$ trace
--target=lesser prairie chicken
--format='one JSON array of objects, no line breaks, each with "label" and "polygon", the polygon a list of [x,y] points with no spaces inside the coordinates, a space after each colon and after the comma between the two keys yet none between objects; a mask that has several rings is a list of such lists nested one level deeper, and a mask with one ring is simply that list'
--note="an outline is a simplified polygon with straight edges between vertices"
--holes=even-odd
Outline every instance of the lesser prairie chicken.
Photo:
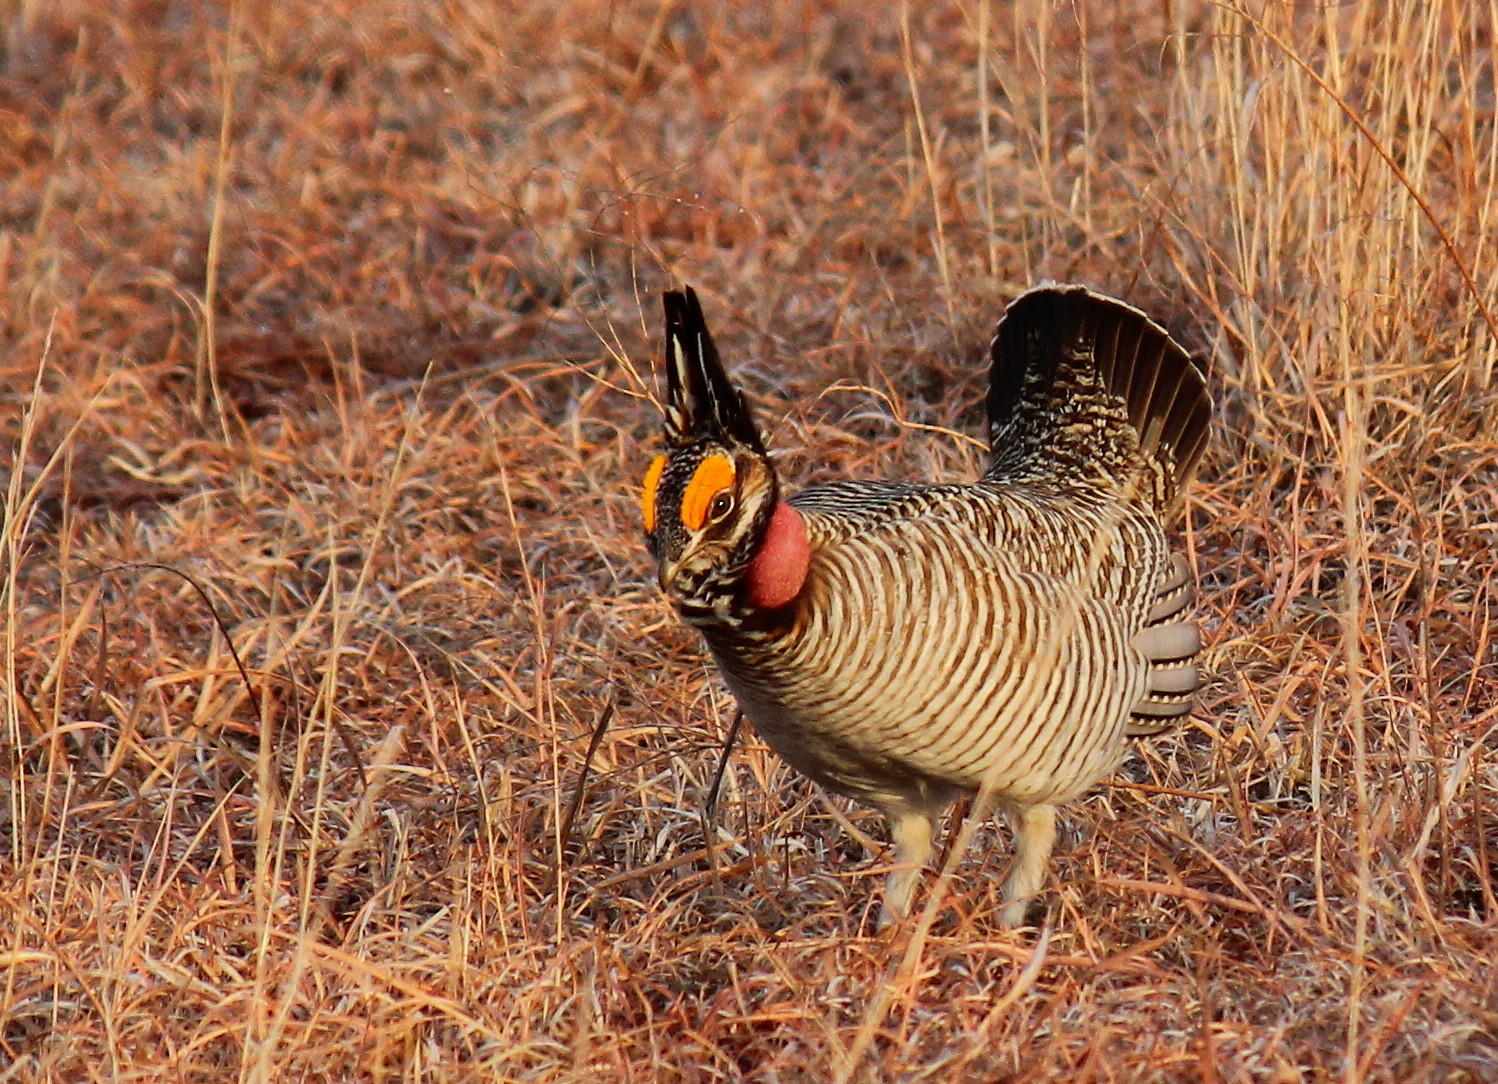
[{"label": "lesser prairie chicken", "polygon": [[1198,684],[1199,634],[1186,609],[1193,590],[1187,565],[1167,544],[1165,524],[1205,445],[1211,410],[1202,373],[1162,328],[1130,305],[1077,286],[1044,285],[1022,295],[1006,310],[993,339],[988,412],[992,460],[980,479],[964,484],[840,480],[786,496],[744,400],[723,369],[693,291],[665,293],[666,452],[651,463],[643,487],[644,522],[661,585],[687,623],[699,629],[738,703],[763,739],[791,765],[825,787],[879,809],[889,821],[898,864],[887,883],[882,919],[906,915],[941,812],[960,794],[978,792],[996,802],[1012,823],[1017,843],[1002,919],[1016,925],[1043,881],[1059,804],[1078,797],[1118,765],[1129,737],[1162,731],[1187,712]]}]

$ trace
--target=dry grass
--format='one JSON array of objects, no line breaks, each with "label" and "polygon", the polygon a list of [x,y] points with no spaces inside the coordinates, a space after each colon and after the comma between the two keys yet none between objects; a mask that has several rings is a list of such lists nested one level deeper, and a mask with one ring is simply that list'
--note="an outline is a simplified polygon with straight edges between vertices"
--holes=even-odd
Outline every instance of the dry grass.
[{"label": "dry grass", "polygon": [[[1483,304],[1498,296],[1493,7],[1461,1],[1341,5],[920,5],[907,22],[864,4],[492,4],[466,0],[251,4],[0,3],[0,273],[6,490],[0,881],[0,1080],[1472,1080],[1498,1080],[1498,659],[1492,639],[1498,523],[1498,337]],[[725,353],[754,394],[791,478],[971,476],[980,451],[925,427],[978,431],[982,342],[1006,297],[1040,277],[1088,281],[1144,304],[1211,360],[1221,419],[1183,535],[1200,573],[1213,686],[1188,730],[1144,745],[1116,782],[1073,810],[1053,869],[1054,927],[1042,941],[995,926],[1006,842],[982,826],[927,931],[871,932],[880,865],[849,833],[877,822],[801,782],[751,739],[733,759],[710,852],[701,811],[731,703],[650,582],[633,502],[658,424],[648,393],[660,288],[687,279],[705,292]],[[561,825],[596,728],[605,721],[558,885]]]}]

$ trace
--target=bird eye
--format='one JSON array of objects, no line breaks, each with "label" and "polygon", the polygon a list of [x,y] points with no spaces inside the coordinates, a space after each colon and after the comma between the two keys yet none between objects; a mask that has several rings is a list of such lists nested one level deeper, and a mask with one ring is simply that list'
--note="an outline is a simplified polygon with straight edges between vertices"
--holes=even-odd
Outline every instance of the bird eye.
[{"label": "bird eye", "polygon": [[714,521],[720,520],[730,514],[734,506],[734,499],[732,493],[727,490],[722,490],[714,497],[709,507],[709,518]]}]

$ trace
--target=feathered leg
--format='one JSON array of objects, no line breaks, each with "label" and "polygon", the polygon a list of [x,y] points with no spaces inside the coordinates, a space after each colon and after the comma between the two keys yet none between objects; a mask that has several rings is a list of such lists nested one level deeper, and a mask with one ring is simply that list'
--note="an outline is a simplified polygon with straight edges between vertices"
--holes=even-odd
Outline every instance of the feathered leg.
[{"label": "feathered leg", "polygon": [[1056,837],[1056,807],[1048,803],[1010,809],[1009,818],[1015,834],[1016,852],[1013,867],[1005,887],[1006,905],[1001,913],[1002,922],[1010,926],[1023,926],[1029,902],[1043,884],[1047,862]]},{"label": "feathered leg", "polygon": [[881,930],[892,922],[908,916],[915,888],[932,852],[936,825],[934,817],[921,813],[908,811],[889,815],[891,834],[894,845],[897,868],[888,875],[884,902],[879,920]]}]

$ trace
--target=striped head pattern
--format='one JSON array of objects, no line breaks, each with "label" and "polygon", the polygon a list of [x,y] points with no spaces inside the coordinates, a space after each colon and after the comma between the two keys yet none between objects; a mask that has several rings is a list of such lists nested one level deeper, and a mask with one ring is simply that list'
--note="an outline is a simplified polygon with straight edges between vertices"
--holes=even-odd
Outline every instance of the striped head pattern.
[{"label": "striped head pattern", "polygon": [[665,357],[667,396],[664,406],[665,453],[655,456],[645,474],[641,501],[643,522],[651,554],[658,560],[660,584],[687,618],[726,619],[743,593],[747,572],[766,534],[778,500],[778,483],[743,397],[730,382],[716,352],[694,291],[664,293],[666,325]]}]

